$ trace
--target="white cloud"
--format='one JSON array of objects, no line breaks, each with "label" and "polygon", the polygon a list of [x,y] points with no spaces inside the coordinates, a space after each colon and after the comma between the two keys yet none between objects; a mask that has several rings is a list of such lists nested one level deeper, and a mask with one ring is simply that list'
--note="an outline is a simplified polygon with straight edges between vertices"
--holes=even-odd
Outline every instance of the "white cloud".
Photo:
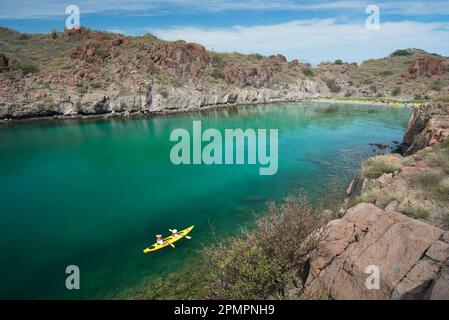
[{"label": "white cloud", "polygon": [[167,40],[175,40],[182,39],[203,44],[209,49],[228,52],[235,51],[245,53],[260,53],[266,55],[280,53],[285,55],[290,59],[296,58],[316,63],[326,60],[342,59],[346,61],[360,61],[371,58],[383,57],[395,50],[401,48],[420,48],[432,52],[448,55],[449,49],[449,23],[424,23],[407,21],[382,23],[380,30],[368,30],[363,23],[358,24],[352,23],[340,24],[331,19],[323,20],[297,20],[286,23],[271,25],[261,25],[248,27],[236,26],[224,29],[215,28],[177,27],[148,30],[160,38]]}]

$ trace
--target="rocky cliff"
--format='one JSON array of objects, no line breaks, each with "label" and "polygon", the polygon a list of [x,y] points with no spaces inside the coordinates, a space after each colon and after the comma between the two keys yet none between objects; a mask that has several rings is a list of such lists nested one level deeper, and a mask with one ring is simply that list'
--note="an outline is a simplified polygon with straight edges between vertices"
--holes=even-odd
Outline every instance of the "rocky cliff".
[{"label": "rocky cliff", "polygon": [[281,55],[265,57],[257,54],[217,53],[208,51],[201,45],[183,41],[167,42],[150,35],[135,37],[90,30],[84,28],[58,33],[32,35],[19,33],[5,28],[0,28],[0,119],[15,119],[45,117],[73,117],[93,115],[123,115],[174,112],[240,104],[285,101],[297,101],[310,98],[339,96],[344,97],[392,97],[406,99],[430,97],[449,90],[448,58],[428,54],[420,50],[412,49],[377,60],[369,60],[359,65],[339,61],[322,63],[316,67],[295,60],[289,61]]}]

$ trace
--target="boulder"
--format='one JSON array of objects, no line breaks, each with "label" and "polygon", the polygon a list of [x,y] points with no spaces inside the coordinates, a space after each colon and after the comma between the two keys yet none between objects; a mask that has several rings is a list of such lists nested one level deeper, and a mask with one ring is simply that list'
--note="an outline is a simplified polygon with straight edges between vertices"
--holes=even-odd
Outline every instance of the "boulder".
[{"label": "boulder", "polygon": [[[438,259],[447,258],[447,251],[443,251],[445,247],[439,240],[444,231],[427,223],[412,219],[394,211],[385,211],[371,204],[362,203],[346,211],[346,215],[341,219],[332,221],[326,226],[323,237],[317,249],[310,254],[309,261],[309,270],[305,283],[305,295],[311,297],[318,295],[334,299],[391,299],[424,298],[442,263],[426,256],[426,251],[433,257]],[[367,270],[373,266],[379,269],[380,289],[369,289],[366,282],[370,274]]]},{"label": "boulder", "polygon": [[447,259],[444,264],[442,268],[439,276],[432,288],[431,290],[430,299],[433,300],[449,300],[449,259]]}]

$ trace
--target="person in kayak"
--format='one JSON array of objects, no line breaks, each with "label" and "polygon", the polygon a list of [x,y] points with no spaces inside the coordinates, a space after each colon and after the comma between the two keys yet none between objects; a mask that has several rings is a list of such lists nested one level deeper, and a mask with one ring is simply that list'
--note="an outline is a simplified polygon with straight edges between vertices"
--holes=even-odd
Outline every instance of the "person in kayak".
[{"label": "person in kayak", "polygon": [[156,243],[159,245],[164,245],[168,243],[163,239],[162,235],[156,235]]},{"label": "person in kayak", "polygon": [[183,235],[179,234],[177,229],[171,229],[170,231],[172,232],[172,236],[176,238],[181,238],[182,236]]}]

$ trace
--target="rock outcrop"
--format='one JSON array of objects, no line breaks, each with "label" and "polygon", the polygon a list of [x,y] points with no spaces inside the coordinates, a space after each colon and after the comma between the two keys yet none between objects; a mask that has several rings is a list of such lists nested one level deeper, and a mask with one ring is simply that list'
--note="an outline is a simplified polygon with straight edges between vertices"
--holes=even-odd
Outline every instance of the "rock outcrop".
[{"label": "rock outcrop", "polygon": [[[312,253],[309,262],[310,267],[306,283],[305,296],[318,298],[343,299],[423,299],[429,297],[449,299],[447,289],[449,285],[440,283],[447,278],[447,262],[449,251],[448,233],[436,227],[408,217],[395,211],[383,210],[372,204],[362,203],[348,210],[345,216],[341,219],[332,221],[325,227],[324,238],[317,250]],[[376,268],[379,272],[379,288],[371,287],[369,277]],[[433,285],[436,278],[439,280]]]},{"label": "rock outcrop", "polygon": [[449,138],[449,105],[440,105],[438,108],[438,114],[435,114],[435,104],[429,103],[420,108],[416,108],[414,109],[408,124],[407,130],[405,134],[402,146],[402,152],[405,154],[411,154],[428,146],[431,146],[441,142]]},{"label": "rock outcrop", "polygon": [[[329,222],[324,228],[317,249],[310,254],[305,274],[302,278],[305,287],[304,296],[308,298],[353,299],[449,299],[449,215],[449,122],[447,105],[428,104],[414,111],[404,138],[405,150],[404,155],[390,154],[373,157],[364,162],[360,171],[347,189],[346,210],[345,215],[340,219]],[[373,273],[379,271],[379,288],[373,288]]]}]

